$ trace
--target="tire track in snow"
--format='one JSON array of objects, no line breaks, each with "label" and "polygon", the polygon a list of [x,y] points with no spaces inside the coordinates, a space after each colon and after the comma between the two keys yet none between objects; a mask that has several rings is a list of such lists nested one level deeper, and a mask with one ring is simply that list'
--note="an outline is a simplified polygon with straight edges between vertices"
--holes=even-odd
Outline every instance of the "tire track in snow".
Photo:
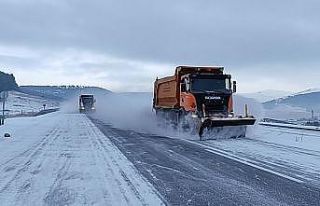
[{"label": "tire track in snow", "polygon": [[[10,177],[8,181],[4,185],[3,183],[1,188],[0,193],[1,200],[5,200],[2,202],[7,202],[14,205],[24,205],[27,199],[29,198],[31,190],[33,189],[34,183],[37,179],[37,177],[40,172],[42,168],[43,163],[47,160],[48,156],[46,154],[47,150],[46,148],[59,138],[61,133],[58,129],[54,129],[46,135],[44,139],[36,146],[30,148],[32,152],[26,157],[20,156],[21,161],[14,162],[16,169],[10,171]],[[0,176],[1,180],[5,178]]]},{"label": "tire track in snow", "polygon": [[[32,164],[40,157],[42,153],[45,149],[44,147],[48,145],[51,142],[56,140],[60,135],[58,133],[58,129],[53,129],[47,136],[41,140],[41,142],[22,153],[15,158],[12,159],[1,166],[0,171],[4,171],[0,175],[0,180],[2,180],[0,183],[0,194],[8,193],[10,191],[14,190],[17,195],[21,189],[22,193],[30,184],[22,185],[21,187],[17,187],[18,184],[12,185],[13,182],[17,182],[17,180],[21,175],[21,174],[25,173],[30,169]],[[42,163],[46,159],[42,158],[40,164],[40,168]],[[10,187],[14,187],[11,190]]]},{"label": "tire track in snow", "polygon": [[71,190],[62,186],[62,183],[67,176],[68,172],[69,169],[71,165],[71,161],[69,157],[65,155],[60,155],[59,159],[62,164],[60,168],[58,170],[56,178],[55,178],[54,182],[47,193],[44,199],[44,203],[47,205],[51,206],[60,205],[71,205],[74,201],[75,200],[74,195]]},{"label": "tire track in snow", "polygon": [[[97,157],[101,158],[114,178],[114,180],[117,184],[121,193],[126,201],[126,205],[150,205],[151,202],[153,206],[154,205],[161,205],[162,199],[155,189],[151,185],[149,182],[140,175],[138,171],[126,158],[110,140],[88,119],[87,126],[94,135],[89,136],[94,136],[93,143],[97,150]],[[125,162],[130,164],[123,165],[119,165],[119,162]],[[129,177],[127,173],[128,171],[133,172]],[[122,168],[126,168],[125,172]],[[107,180],[110,177],[106,176]],[[137,179],[135,177],[141,177]]]},{"label": "tire track in snow", "polygon": [[[40,128],[39,132],[33,131],[32,141],[36,142],[24,151],[17,155],[12,155],[10,159],[0,165],[0,205],[111,205],[163,205],[162,200],[152,186],[145,181],[138,172],[136,172],[131,164],[114,145],[108,143],[108,138],[100,132],[85,115],[75,114],[65,114],[61,113],[61,121],[52,125],[53,130],[48,130],[47,135],[43,135]],[[26,148],[24,147],[15,148],[16,145],[10,145],[13,149]]]},{"label": "tire track in snow", "polygon": [[[18,160],[16,159],[27,156],[33,152],[34,148],[40,147],[38,146],[42,144],[43,144],[44,141],[46,141],[46,138],[44,138],[42,139],[33,146],[32,146],[28,149],[21,153],[13,157],[8,159],[8,160],[1,164],[0,165],[0,171],[2,167],[14,160]],[[45,137],[47,137],[54,133],[58,131],[58,130],[59,129],[55,128],[51,130],[50,130],[48,134],[45,135]]]},{"label": "tire track in snow", "polygon": [[[97,138],[98,134],[97,133],[92,127],[92,125],[87,124],[87,128],[90,128],[91,132],[95,134],[89,136],[95,136],[96,138],[92,140],[97,152],[97,154],[99,161],[103,160],[103,161],[107,167],[107,171],[109,171],[112,175],[112,176],[117,178],[108,177],[111,175],[106,175],[108,174],[104,172],[104,173],[106,180],[105,180],[107,184],[114,184],[114,188],[116,188],[118,187],[120,191],[119,191],[122,195],[128,206],[130,203],[130,202],[129,198],[128,198],[122,182],[116,177],[118,173],[112,169],[112,167],[109,162],[108,158],[112,158],[112,157],[105,154],[106,153],[110,153],[104,146],[104,149],[101,141],[102,140]],[[120,174],[121,172],[122,171],[118,168],[116,168],[120,170]],[[118,200],[114,200],[115,203]]]}]

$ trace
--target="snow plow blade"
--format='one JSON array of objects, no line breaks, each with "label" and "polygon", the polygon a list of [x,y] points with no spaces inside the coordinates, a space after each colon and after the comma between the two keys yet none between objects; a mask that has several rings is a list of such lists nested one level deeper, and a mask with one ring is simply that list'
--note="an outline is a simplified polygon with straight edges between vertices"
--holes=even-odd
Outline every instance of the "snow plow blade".
[{"label": "snow plow blade", "polygon": [[227,138],[245,137],[246,127],[248,125],[254,125],[256,120],[255,118],[251,117],[231,117],[229,118],[206,118],[202,120],[202,124],[201,122],[199,128],[199,135],[201,140],[205,130],[211,131],[215,132],[212,134],[216,135],[219,133],[227,134],[230,133]]},{"label": "snow plow blade", "polygon": [[241,117],[238,117],[234,118],[207,118],[203,121],[202,125],[206,127],[214,127],[231,126],[237,126],[250,125],[254,125],[256,119],[251,117],[239,118]]}]

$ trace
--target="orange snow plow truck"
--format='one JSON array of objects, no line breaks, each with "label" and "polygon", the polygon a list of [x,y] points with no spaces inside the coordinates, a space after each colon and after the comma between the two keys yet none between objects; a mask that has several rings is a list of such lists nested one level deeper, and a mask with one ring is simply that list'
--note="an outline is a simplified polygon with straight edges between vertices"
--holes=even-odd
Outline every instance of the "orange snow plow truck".
[{"label": "orange snow plow truck", "polygon": [[256,119],[252,116],[248,115],[248,109],[246,104],[244,116],[236,116],[233,111],[233,95],[236,91],[236,81],[231,82],[231,75],[224,73],[224,67],[183,66],[178,66],[173,76],[166,77],[159,79],[157,78],[154,84],[154,90],[153,107],[157,115],[161,121],[179,128],[196,133],[203,139],[204,133],[212,135],[217,138],[224,137],[244,137],[246,132],[246,126],[255,124]]}]

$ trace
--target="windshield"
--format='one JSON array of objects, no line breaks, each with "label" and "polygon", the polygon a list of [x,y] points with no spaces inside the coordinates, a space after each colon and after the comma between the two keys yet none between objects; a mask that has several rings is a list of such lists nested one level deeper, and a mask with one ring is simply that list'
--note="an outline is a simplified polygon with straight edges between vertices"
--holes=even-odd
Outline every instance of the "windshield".
[{"label": "windshield", "polygon": [[88,108],[93,106],[94,101],[93,96],[83,96],[82,98],[81,96],[82,102],[84,107]]},{"label": "windshield", "polygon": [[84,98],[82,99],[85,104],[92,104],[93,102],[93,98]]},{"label": "windshield", "polygon": [[192,82],[191,87],[191,91],[196,92],[213,91],[213,92],[230,90],[230,79],[215,79],[211,78],[206,79],[200,78],[202,79],[193,79]]}]

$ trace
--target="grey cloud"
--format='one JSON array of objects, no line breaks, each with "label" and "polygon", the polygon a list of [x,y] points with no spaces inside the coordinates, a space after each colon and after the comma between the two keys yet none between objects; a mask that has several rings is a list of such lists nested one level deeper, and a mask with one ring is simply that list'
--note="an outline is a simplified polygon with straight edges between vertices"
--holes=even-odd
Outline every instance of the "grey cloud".
[{"label": "grey cloud", "polygon": [[313,61],[317,56],[320,50],[320,29],[318,25],[320,3],[316,1],[279,1],[273,0],[261,3],[257,1],[181,1],[172,1],[168,0],[158,1],[139,0],[135,1],[118,0],[100,1],[87,1],[69,0],[62,3],[47,3],[50,1],[30,1],[30,3],[11,3],[7,1],[0,4],[0,26],[6,31],[0,33],[0,42],[5,43],[23,44],[31,46],[54,48],[58,49],[67,47],[93,50],[131,59],[147,60],[157,62],[201,64],[213,64],[242,65],[271,62]]},{"label": "grey cloud", "polygon": [[[256,72],[256,75],[274,73],[281,68],[284,75],[294,70],[301,69],[301,65],[313,65],[304,68],[306,72],[316,73],[312,70],[320,66],[319,56],[320,50],[320,29],[319,25],[320,13],[320,2],[315,0],[302,1],[298,0],[275,0],[263,1],[245,0],[241,1],[191,0],[164,0],[160,1],[140,0],[133,1],[127,0],[94,0],[90,1],[68,0],[63,1],[35,0],[16,1],[0,0],[0,45],[9,46],[13,45],[46,50],[51,54],[70,48],[74,50],[85,51],[113,56],[124,60],[157,63],[172,65],[179,64],[208,64],[224,65],[234,70]],[[122,74],[127,73],[129,79],[137,84],[141,81],[148,81],[150,77],[139,66],[120,62],[83,62],[78,65],[68,65],[68,62],[64,62],[70,70],[66,73],[72,75],[73,70],[82,71],[102,70],[99,78],[112,78],[120,80]],[[5,62],[0,58],[1,63]]]}]

